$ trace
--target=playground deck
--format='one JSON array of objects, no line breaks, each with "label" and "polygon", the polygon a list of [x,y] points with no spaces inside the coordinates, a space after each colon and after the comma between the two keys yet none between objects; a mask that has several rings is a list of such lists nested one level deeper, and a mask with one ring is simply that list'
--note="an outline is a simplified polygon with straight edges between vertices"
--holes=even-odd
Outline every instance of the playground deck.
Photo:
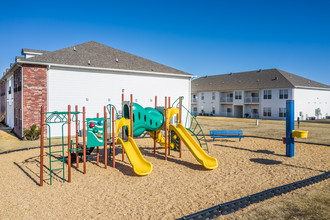
[{"label": "playground deck", "polygon": [[[149,139],[136,139],[136,142],[145,158],[153,164],[153,171],[150,175],[142,177],[135,175],[127,158],[125,162],[121,162],[121,150],[118,149],[116,159],[116,168],[103,169],[101,156],[100,167],[96,165],[95,153],[87,164],[88,170],[86,175],[77,169],[72,169],[73,183],[61,183],[61,172],[53,178],[53,186],[49,185],[49,176],[45,175],[46,179],[43,188],[38,187],[39,175],[39,149],[33,149],[0,155],[0,192],[1,196],[0,205],[0,216],[5,219],[38,218],[76,219],[81,218],[88,219],[92,218],[105,219],[174,219],[211,207],[218,204],[236,199],[274,187],[286,184],[316,175],[330,170],[330,147],[320,145],[296,144],[296,155],[293,159],[285,157],[285,146],[281,141],[248,137],[242,142],[231,140],[217,140],[213,142],[209,137],[209,143],[210,155],[218,159],[219,167],[214,170],[205,170],[202,165],[197,162],[187,148],[183,146],[183,159],[178,158],[179,153],[172,151],[166,162],[164,158],[164,150],[161,146],[157,148],[157,158],[153,158],[153,141]],[[49,161],[44,161],[47,167]]]}]

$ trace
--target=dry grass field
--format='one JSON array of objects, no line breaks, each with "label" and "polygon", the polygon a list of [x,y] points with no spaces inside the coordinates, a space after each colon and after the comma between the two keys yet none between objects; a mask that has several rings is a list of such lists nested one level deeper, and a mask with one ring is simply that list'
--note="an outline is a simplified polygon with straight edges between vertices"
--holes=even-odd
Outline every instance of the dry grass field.
[{"label": "dry grass field", "polygon": [[[261,137],[270,138],[281,140],[285,135],[285,121],[273,120],[264,120],[258,119],[260,125],[256,126],[256,119],[229,118],[225,117],[212,117],[198,116],[197,119],[201,125],[203,129],[205,134],[209,134],[209,130],[243,130],[243,134],[247,136]],[[330,119],[326,120],[306,121],[301,121],[298,129],[297,121],[294,128],[297,130],[305,130],[309,132],[307,139],[295,139],[296,142],[317,143],[326,145],[330,145]]]},{"label": "dry grass field", "polygon": [[[196,160],[187,148],[183,147],[183,158],[178,158],[178,152],[173,152],[168,161],[164,161],[164,148],[157,146],[157,158],[152,157],[152,142],[150,138],[136,139],[137,144],[145,158],[153,164],[153,172],[145,177],[137,177],[134,173],[128,160],[121,162],[121,147],[116,150],[116,168],[109,167],[105,171],[102,157],[100,165],[96,165],[95,152],[91,156],[87,164],[87,175],[82,174],[81,170],[74,167],[72,171],[72,183],[61,183],[61,172],[54,174],[53,186],[49,186],[49,159],[46,148],[45,175],[44,187],[39,188],[39,141],[20,141],[10,133],[0,130],[0,195],[0,213],[1,219],[142,219],[173,219],[188,215],[207,208],[271,188],[314,176],[330,170],[330,147],[325,145],[296,143],[296,154],[294,158],[285,158],[285,146],[280,140],[284,133],[284,122],[260,120],[257,128],[255,124],[255,120],[207,117],[198,118],[207,135],[211,129],[242,129],[246,136],[264,136],[273,139],[246,137],[240,142],[236,139],[218,139],[213,142],[208,135],[207,138],[211,156],[217,158],[219,165],[218,169],[206,171]],[[252,205],[238,212],[222,217],[226,219],[329,219],[330,180],[324,181],[260,203]],[[311,131],[309,141],[322,140],[323,144],[330,144],[328,135],[330,128],[328,123],[303,123],[300,128]],[[61,140],[57,138],[52,144],[59,144]],[[312,133],[321,134],[316,136]]]}]

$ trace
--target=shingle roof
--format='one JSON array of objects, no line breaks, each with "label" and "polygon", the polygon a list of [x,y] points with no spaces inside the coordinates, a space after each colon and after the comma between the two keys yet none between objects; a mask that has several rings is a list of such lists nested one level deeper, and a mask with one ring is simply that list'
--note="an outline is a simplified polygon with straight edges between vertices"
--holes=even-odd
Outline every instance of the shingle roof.
[{"label": "shingle roof", "polygon": [[80,66],[93,67],[108,68],[130,70],[144,71],[153,72],[151,71],[166,73],[181,74],[189,76],[193,76],[193,75],[158,63],[111,47],[92,41],[90,41],[85,43],[69,47],[51,52],[46,52],[42,55],[39,55],[31,58],[20,60],[23,61],[29,61],[46,63],[57,64]]},{"label": "shingle roof", "polygon": [[330,86],[296,75],[277,69],[267,69],[265,70],[260,70],[244,72],[226,74],[209,76],[203,77],[198,78],[192,81],[192,92],[213,91],[224,91],[257,89],[274,88],[284,88],[307,87],[322,88],[326,89],[330,89]]},{"label": "shingle roof", "polygon": [[33,49],[23,48],[21,52],[22,56],[24,53],[32,52],[37,53],[42,53],[49,52],[44,50],[39,50]]}]

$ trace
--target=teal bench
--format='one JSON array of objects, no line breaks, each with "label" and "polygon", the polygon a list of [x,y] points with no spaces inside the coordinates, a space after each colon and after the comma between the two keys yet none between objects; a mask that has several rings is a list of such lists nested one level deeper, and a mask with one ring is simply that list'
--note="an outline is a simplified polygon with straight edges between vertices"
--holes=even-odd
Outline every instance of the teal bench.
[{"label": "teal bench", "polygon": [[239,138],[239,141],[241,141],[241,138],[244,138],[243,134],[243,130],[212,130],[210,131],[211,139],[212,137],[214,142],[215,138]]}]

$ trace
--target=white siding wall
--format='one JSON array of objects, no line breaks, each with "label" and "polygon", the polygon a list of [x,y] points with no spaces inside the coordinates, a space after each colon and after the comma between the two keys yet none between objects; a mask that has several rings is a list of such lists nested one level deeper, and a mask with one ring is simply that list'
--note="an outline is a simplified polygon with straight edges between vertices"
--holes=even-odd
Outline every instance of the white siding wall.
[{"label": "white siding wall", "polygon": [[[165,96],[170,96],[172,104],[179,96],[184,96],[183,105],[190,109],[191,98],[190,83],[190,79],[174,77],[118,73],[114,72],[104,72],[77,70],[60,69],[58,68],[48,70],[48,111],[67,111],[67,106],[70,104],[73,111],[76,104],[81,112],[83,106],[86,106],[86,117],[96,117],[96,113],[100,113],[100,117],[103,117],[103,107],[109,103],[114,104],[119,111],[121,108],[121,99],[122,89],[125,89],[125,99],[127,102],[130,98],[130,94],[133,94],[133,101],[138,103],[144,107],[154,107],[154,97],[158,95],[157,106],[164,106],[165,102]],[[60,129],[56,125],[52,131],[52,136],[61,136]]]},{"label": "white siding wall", "polygon": [[315,112],[316,109],[319,108],[321,109],[321,114],[323,114],[319,118],[325,118],[326,116],[330,116],[330,91],[323,90],[307,89],[302,89],[296,88],[294,89],[295,111],[295,120],[299,115],[300,117],[299,113],[302,112],[303,118],[301,119],[305,120],[307,115],[307,117],[316,117]]},{"label": "white siding wall", "polygon": [[[238,105],[242,106],[244,103],[244,91],[238,90],[237,91],[233,91],[233,105]],[[241,92],[242,98],[240,99],[235,99],[235,92]]]},{"label": "white siding wall", "polygon": [[[6,80],[6,87],[7,101],[6,99],[7,111],[6,115],[7,117],[6,121],[7,125],[11,128],[14,128],[14,77],[12,76]],[[9,92],[9,88],[10,90],[10,95]]]},{"label": "white siding wall", "polygon": [[[264,99],[264,90],[261,90],[260,93],[260,105],[259,114],[260,118],[265,119],[278,119],[283,120],[286,118],[280,117],[279,116],[279,108],[286,108],[286,101],[287,99],[280,99],[279,97],[280,93],[280,89],[268,89],[272,91],[272,98],[270,99]],[[263,116],[263,108],[266,107],[270,107],[271,109],[271,117],[267,117]],[[288,99],[293,99],[292,98],[292,89],[288,89]]]},{"label": "white siding wall", "polygon": [[[215,92],[200,92],[197,95],[197,115],[202,112],[202,108],[204,111],[204,113],[209,114],[213,113],[212,112],[212,107],[216,108],[215,109],[215,116],[220,116],[220,92],[215,91]],[[215,99],[212,99],[213,95],[213,93],[214,93],[215,97]],[[202,97],[204,93],[204,100],[202,100]]]}]

